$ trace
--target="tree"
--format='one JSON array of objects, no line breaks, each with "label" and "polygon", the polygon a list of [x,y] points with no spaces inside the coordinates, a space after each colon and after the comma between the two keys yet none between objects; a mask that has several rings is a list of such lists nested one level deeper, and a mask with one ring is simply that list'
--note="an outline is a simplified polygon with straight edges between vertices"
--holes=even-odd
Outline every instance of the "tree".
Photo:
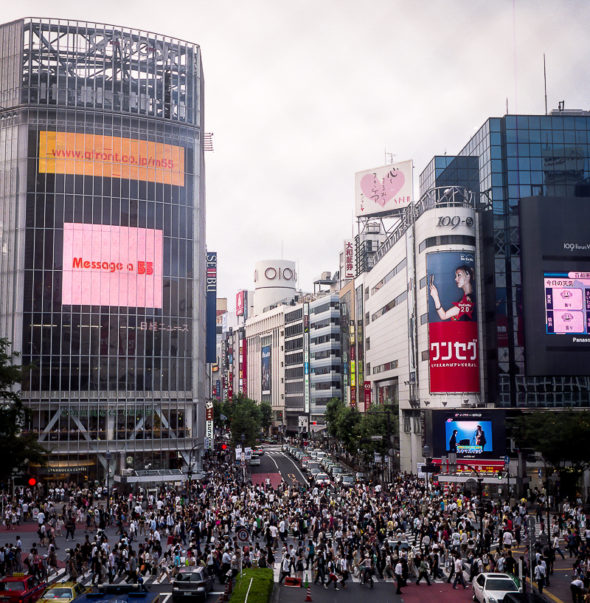
[{"label": "tree", "polygon": [[27,461],[45,465],[46,459],[46,452],[38,442],[35,434],[24,432],[30,413],[24,406],[20,397],[15,390],[15,386],[23,382],[23,369],[20,365],[14,364],[19,355],[9,351],[10,343],[5,339],[0,339],[0,458],[4,459],[0,467],[0,481],[7,483],[14,471],[26,469]]},{"label": "tree", "polygon": [[272,408],[270,404],[266,402],[262,402],[260,405],[261,417],[261,431],[267,433],[271,426],[272,422]]},{"label": "tree", "polygon": [[337,437],[337,432],[338,416],[345,408],[344,402],[338,398],[333,398],[326,404],[325,418],[328,434],[333,437]]},{"label": "tree", "polygon": [[550,474],[549,465],[558,470],[561,495],[575,496],[577,488],[577,483],[583,471],[590,466],[590,449],[586,444],[590,438],[590,411],[567,411],[563,412],[541,412],[525,413],[513,421],[509,435],[514,438],[521,449],[529,448],[541,453],[546,464],[546,475]]},{"label": "tree", "polygon": [[557,468],[568,466],[580,471],[590,466],[590,448],[585,444],[590,438],[590,411],[566,411],[564,412],[541,412],[525,413],[514,421],[512,428],[512,435],[516,440],[520,448],[531,448],[541,453],[546,462]]},{"label": "tree", "polygon": [[[267,429],[270,424],[272,413],[270,405],[266,403],[260,404],[246,397],[241,393],[232,399],[221,402],[214,403],[214,421],[218,424],[224,424],[228,425],[231,432],[231,442],[234,446],[242,444],[242,435],[244,435],[244,444],[247,446],[253,446],[256,442],[258,436],[263,429]],[[220,417],[226,417],[225,421]]]}]

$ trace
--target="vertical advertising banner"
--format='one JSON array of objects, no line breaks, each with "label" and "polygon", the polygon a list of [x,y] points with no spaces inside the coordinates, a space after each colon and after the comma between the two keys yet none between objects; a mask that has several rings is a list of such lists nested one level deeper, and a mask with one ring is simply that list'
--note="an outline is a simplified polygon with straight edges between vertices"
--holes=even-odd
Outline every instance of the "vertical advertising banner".
[{"label": "vertical advertising banner", "polygon": [[354,278],[354,243],[352,239],[346,239],[344,242],[344,254],[343,277],[344,280],[349,280]]},{"label": "vertical advertising banner", "polygon": [[266,345],[261,348],[261,391],[263,395],[266,394],[266,395],[271,394],[271,345]]},{"label": "vertical advertising banner", "polygon": [[473,252],[455,251],[427,253],[427,286],[428,296],[430,393],[480,393],[476,300],[475,258]]},{"label": "vertical advertising banner", "polygon": [[236,316],[243,316],[244,314],[244,297],[245,291],[241,290],[243,291],[239,291],[236,295]]},{"label": "vertical advertising banner", "polygon": [[372,400],[372,385],[370,381],[364,381],[364,398],[365,412],[369,410],[371,406]]},{"label": "vertical advertising banner", "polygon": [[216,329],[217,297],[217,252],[207,252],[206,257],[206,363],[212,363],[216,362]]}]

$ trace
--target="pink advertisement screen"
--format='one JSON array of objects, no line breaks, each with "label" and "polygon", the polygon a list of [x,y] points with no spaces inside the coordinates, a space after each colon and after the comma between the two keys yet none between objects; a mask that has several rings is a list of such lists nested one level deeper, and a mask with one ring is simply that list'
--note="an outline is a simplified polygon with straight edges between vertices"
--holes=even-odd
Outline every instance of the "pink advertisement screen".
[{"label": "pink advertisement screen", "polygon": [[64,223],[64,231],[62,303],[68,305],[91,305],[157,308],[162,308],[163,284],[163,232],[159,230],[107,225],[98,225],[78,223]]}]

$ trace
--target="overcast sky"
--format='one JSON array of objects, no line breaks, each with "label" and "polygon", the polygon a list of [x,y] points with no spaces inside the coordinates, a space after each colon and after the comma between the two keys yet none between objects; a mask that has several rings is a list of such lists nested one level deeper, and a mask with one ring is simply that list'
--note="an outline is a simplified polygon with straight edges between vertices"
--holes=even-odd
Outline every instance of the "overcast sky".
[{"label": "overcast sky", "polygon": [[205,77],[205,130],[214,133],[214,151],[206,156],[207,204],[207,248],[219,252],[219,296],[227,297],[233,310],[236,291],[242,288],[252,289],[254,264],[261,259],[283,258],[298,262],[300,288],[308,291],[322,271],[336,271],[343,240],[353,233],[354,173],[385,164],[386,152],[393,154],[394,161],[414,160],[414,181],[434,154],[456,154],[488,117],[511,113],[544,114],[543,57],[546,53],[549,111],[564,99],[566,108],[590,109],[590,35],[590,3],[586,0],[334,0],[180,0],[172,1],[104,0],[96,2],[60,0],[24,0],[2,4],[4,21],[30,16],[92,20],[154,31],[195,42],[201,46]]}]

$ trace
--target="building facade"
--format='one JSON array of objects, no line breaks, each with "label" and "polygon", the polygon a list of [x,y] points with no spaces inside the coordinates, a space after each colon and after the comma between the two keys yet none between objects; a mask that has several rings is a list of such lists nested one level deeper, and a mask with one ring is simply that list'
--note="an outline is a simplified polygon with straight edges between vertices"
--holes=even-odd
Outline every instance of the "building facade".
[{"label": "building facade", "polygon": [[51,453],[48,470],[55,477],[69,477],[71,467],[91,478],[133,469],[173,469],[198,456],[204,432],[205,382],[198,378],[204,373],[205,213],[203,139],[203,79],[199,46],[155,34],[100,24],[61,20],[25,19],[0,26],[0,137],[2,252],[0,260],[0,332],[22,356],[23,364],[32,366],[22,387],[22,399],[32,412],[29,427]]}]

